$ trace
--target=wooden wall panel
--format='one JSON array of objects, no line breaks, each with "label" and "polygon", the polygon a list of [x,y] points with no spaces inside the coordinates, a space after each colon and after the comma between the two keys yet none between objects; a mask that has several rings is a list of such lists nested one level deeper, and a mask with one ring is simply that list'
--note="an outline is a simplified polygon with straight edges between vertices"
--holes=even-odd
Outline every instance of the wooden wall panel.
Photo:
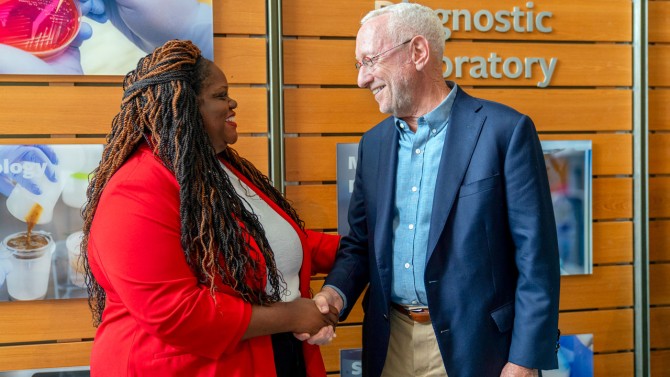
[{"label": "wooden wall panel", "polygon": [[667,87],[670,86],[670,45],[650,45],[648,48],[648,72],[649,86],[654,87],[663,86]]},{"label": "wooden wall panel", "polygon": [[0,302],[0,343],[11,343],[34,342],[46,340],[50,341],[93,338],[95,330],[92,324],[92,317],[86,300],[82,299],[71,299],[73,300],[46,301]]},{"label": "wooden wall panel", "polygon": [[592,174],[595,176],[610,175],[631,175],[633,172],[633,161],[632,138],[632,134],[540,134],[540,140],[592,140]]},{"label": "wooden wall panel", "polygon": [[[450,57],[455,56],[489,56],[491,52],[496,52],[503,60],[509,57],[521,56],[556,57],[558,62],[550,86],[632,86],[632,47],[627,45],[601,44],[588,45],[584,44],[559,44],[525,43],[521,45],[494,43],[449,42],[446,46],[445,55]],[[284,78],[286,84],[349,85],[357,85],[357,72],[354,67],[354,42],[341,40],[284,40]],[[464,77],[455,79],[462,85],[480,85],[537,86],[537,82],[543,79],[539,67],[533,64],[533,77],[526,79],[522,77],[516,79],[503,78],[494,80],[471,79],[468,72],[470,68],[466,63],[463,73]],[[455,78],[455,69],[450,78]]]},{"label": "wooden wall panel", "polygon": [[651,351],[651,377],[665,377],[668,375],[668,371],[670,371],[670,350],[657,351]]},{"label": "wooden wall panel", "polygon": [[593,262],[595,265],[613,263],[633,263],[633,223],[629,221],[622,221],[620,222],[599,222],[593,223]]},{"label": "wooden wall panel", "polygon": [[336,149],[338,143],[357,143],[361,137],[355,136],[348,137],[315,137],[285,138],[285,151],[286,181],[336,181]]},{"label": "wooden wall panel", "polygon": [[618,266],[613,266],[593,267],[593,275],[573,275],[561,277],[561,293],[560,310],[567,310],[606,308],[625,307],[633,305],[633,268],[629,265],[622,265]]},{"label": "wooden wall panel", "polygon": [[650,43],[661,42],[670,42],[670,23],[670,2],[666,1],[648,1],[648,38]]},{"label": "wooden wall panel", "polygon": [[670,322],[670,307],[652,307],[649,312],[649,323],[651,331],[650,332],[650,346],[652,349],[665,348],[670,348],[670,326],[666,325]]},{"label": "wooden wall panel", "polygon": [[618,310],[602,310],[587,312],[563,312],[559,314],[559,327],[563,334],[573,334],[590,333],[594,334],[594,352],[608,352],[630,350],[634,348],[633,327],[633,320],[634,316],[633,309],[622,309]]},{"label": "wooden wall panel", "polygon": [[649,218],[665,218],[670,217],[670,177],[653,177],[649,179]]},{"label": "wooden wall panel", "polygon": [[[649,174],[670,174],[670,134],[664,134],[650,134],[648,139],[649,145]],[[670,107],[666,110],[670,113]]]},{"label": "wooden wall panel", "polygon": [[[286,153],[286,181],[336,181],[336,149],[338,143],[357,143],[361,137],[355,136],[345,137],[285,137]],[[625,175],[632,174],[632,136],[627,134],[565,134],[555,135],[541,135],[541,140],[578,140],[591,139],[593,143],[593,175]]]},{"label": "wooden wall panel", "polygon": [[6,371],[26,369],[34,369],[64,367],[85,366],[89,365],[90,355],[92,344],[91,340],[83,342],[57,343],[28,345],[0,346],[0,368]]},{"label": "wooden wall panel", "polygon": [[[534,6],[531,10],[536,13],[544,11],[553,12],[553,17],[546,20],[545,25],[554,29],[551,33],[530,32],[520,33],[509,32],[505,33],[474,31],[453,31],[451,39],[521,40],[586,41],[631,41],[632,9],[628,0],[592,0],[587,2],[576,0],[568,0],[559,2],[543,1],[534,1]],[[286,36],[324,36],[354,37],[358,30],[360,18],[374,8],[374,1],[342,0],[335,2],[324,0],[283,0],[283,31]],[[511,10],[515,6],[519,6],[523,12],[529,9],[522,4],[511,0],[501,0],[494,2],[483,0],[476,0],[463,3],[440,0],[425,0],[420,3],[435,9],[468,9],[473,15],[480,10],[488,10],[493,13],[500,10]],[[452,26],[451,18],[447,25]]]},{"label": "wooden wall panel", "polygon": [[650,261],[657,262],[663,261],[666,262],[670,262],[670,220],[657,220],[655,221],[650,221],[649,228]]},{"label": "wooden wall panel", "polygon": [[622,353],[600,354],[595,354],[593,360],[594,364],[594,377],[629,377],[634,375],[634,352],[624,352]]},{"label": "wooden wall panel", "polygon": [[267,81],[266,74],[267,64],[266,47],[266,43],[264,38],[214,38],[214,50],[215,62],[225,73],[230,84],[263,84]]},{"label": "wooden wall panel", "polygon": [[627,89],[562,89],[558,90],[544,89],[493,89],[483,88],[467,90],[472,95],[506,104],[530,116],[539,132],[559,131],[563,132],[578,131],[584,132],[591,131],[632,131],[632,119],[632,91]]},{"label": "wooden wall panel", "polygon": [[237,143],[232,146],[240,155],[252,162],[260,171],[266,175],[269,175],[269,142],[267,137],[246,137],[241,135],[238,139]]},{"label": "wooden wall panel", "polygon": [[[649,267],[649,282],[650,304],[653,305],[670,305],[670,263],[662,263],[658,264],[651,264]],[[670,347],[670,342],[668,344]]]},{"label": "wooden wall panel", "polygon": [[[0,89],[0,135],[30,135],[37,134],[66,135],[105,135],[109,132],[113,117],[119,112],[123,91],[120,86],[91,87],[87,86],[7,86]],[[236,110],[240,133],[263,133],[268,131],[267,102],[267,91],[263,88],[235,87],[230,89],[231,96],[239,102]]]},{"label": "wooden wall panel", "polygon": [[[335,185],[291,185],[286,187],[286,195],[293,203],[308,227],[320,229],[335,229],[337,225],[337,206],[336,189]],[[593,182],[593,220],[619,219],[632,219],[632,179],[626,178],[595,178]]]},{"label": "wooden wall panel", "polygon": [[670,217],[670,163],[668,163],[670,146],[670,136],[667,132],[670,128],[670,77],[670,43],[670,1],[648,1],[648,8],[649,27],[648,32],[649,41],[648,76],[651,89],[648,93],[649,97],[649,153],[648,157],[650,174],[661,175],[649,178],[649,216],[652,220],[649,224],[649,255],[651,263],[649,267],[649,299],[652,306],[649,312],[650,345],[651,349],[651,377],[667,376],[670,369],[670,286],[670,237],[670,221],[662,218]]},{"label": "wooden wall panel", "polygon": [[597,178],[593,180],[593,219],[597,219],[601,220],[608,219],[627,219],[632,218],[633,212],[632,194],[633,192],[633,183],[632,179],[624,178]]},{"label": "wooden wall panel", "polygon": [[337,209],[336,186],[331,184],[329,185],[302,185],[296,186],[290,185],[285,188],[286,197],[290,200],[305,223],[307,228],[322,229],[337,229]]},{"label": "wooden wall panel", "polygon": [[670,89],[657,89],[659,88],[649,91],[649,129],[653,131],[666,131],[670,130],[670,106]]},{"label": "wooden wall panel", "polygon": [[[531,117],[539,131],[629,131],[633,129],[630,120],[632,116],[632,92],[628,90],[613,90],[599,89],[593,90],[553,89],[474,89],[466,88],[467,92],[472,95],[506,104]],[[285,128],[287,133],[363,133],[389,115],[379,113],[378,105],[369,90],[348,88],[285,88]]]},{"label": "wooden wall panel", "polygon": [[213,29],[215,34],[266,34],[266,0],[222,0],[214,2],[213,11]]}]

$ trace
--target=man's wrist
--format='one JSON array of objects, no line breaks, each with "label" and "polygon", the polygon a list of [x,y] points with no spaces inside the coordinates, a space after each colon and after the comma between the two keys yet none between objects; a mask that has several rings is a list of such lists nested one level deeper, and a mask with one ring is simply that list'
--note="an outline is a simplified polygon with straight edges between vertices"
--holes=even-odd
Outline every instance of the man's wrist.
[{"label": "man's wrist", "polygon": [[320,293],[325,294],[330,305],[332,305],[337,308],[337,310],[341,312],[345,307],[346,303],[345,299],[340,291],[336,287],[329,285],[324,285]]}]

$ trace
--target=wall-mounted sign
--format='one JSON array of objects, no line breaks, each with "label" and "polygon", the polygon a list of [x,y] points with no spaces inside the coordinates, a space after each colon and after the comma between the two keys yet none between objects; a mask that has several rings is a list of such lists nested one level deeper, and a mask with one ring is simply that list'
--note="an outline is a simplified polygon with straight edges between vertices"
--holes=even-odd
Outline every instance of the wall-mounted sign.
[{"label": "wall-mounted sign", "polygon": [[83,272],[78,260],[82,223],[81,210],[86,201],[86,193],[90,174],[100,162],[103,145],[72,145],[0,145],[0,199],[0,239],[0,301],[54,299],[86,297]]},{"label": "wall-mounted sign", "polygon": [[343,377],[362,376],[362,348],[357,348],[355,349],[340,349],[340,376]]},{"label": "wall-mounted sign", "polygon": [[356,168],[358,149],[358,143],[337,143],[336,160],[337,160],[336,175],[337,183],[338,233],[341,235],[347,235],[349,228],[347,217],[351,194],[352,194]]},{"label": "wall-mounted sign", "polygon": [[[509,9],[434,9],[444,27],[445,42],[450,39],[453,31],[492,33],[531,33],[536,32],[548,34],[552,32],[551,20],[554,12],[536,9],[534,2],[528,1],[517,6],[513,6]],[[499,79],[504,78],[515,79],[522,78],[535,80],[537,86],[543,88],[549,86],[559,60],[555,57],[531,56],[507,56],[503,53],[492,51],[482,56],[454,56],[459,51],[452,51],[447,43],[443,60],[445,68],[443,78],[455,77],[457,79],[464,77],[466,71],[472,79]],[[375,8],[378,9],[394,3],[389,1],[375,1]],[[409,0],[404,0],[402,2],[409,3]]]}]

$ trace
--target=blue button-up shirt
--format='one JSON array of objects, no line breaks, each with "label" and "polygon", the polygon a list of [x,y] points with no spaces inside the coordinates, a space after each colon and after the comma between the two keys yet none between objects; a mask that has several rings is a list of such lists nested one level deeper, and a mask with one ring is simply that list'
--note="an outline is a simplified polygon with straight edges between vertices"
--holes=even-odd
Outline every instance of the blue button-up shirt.
[{"label": "blue button-up shirt", "polygon": [[430,224],[436,181],[451,111],[457,89],[455,85],[447,97],[432,111],[418,119],[417,133],[413,133],[405,121],[396,117],[395,123],[399,136],[399,141],[393,226],[393,256],[392,301],[401,304],[427,306],[427,300],[424,279]]}]

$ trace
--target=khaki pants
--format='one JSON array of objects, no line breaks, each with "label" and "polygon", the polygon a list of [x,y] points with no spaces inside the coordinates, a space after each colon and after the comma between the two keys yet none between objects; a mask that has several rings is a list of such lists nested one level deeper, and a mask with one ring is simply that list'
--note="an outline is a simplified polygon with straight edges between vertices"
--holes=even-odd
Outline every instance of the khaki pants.
[{"label": "khaki pants", "polygon": [[381,377],[448,377],[446,372],[440,353],[433,327],[430,322],[423,324],[415,322],[395,309],[391,309],[390,327],[391,331],[387,356]]}]

